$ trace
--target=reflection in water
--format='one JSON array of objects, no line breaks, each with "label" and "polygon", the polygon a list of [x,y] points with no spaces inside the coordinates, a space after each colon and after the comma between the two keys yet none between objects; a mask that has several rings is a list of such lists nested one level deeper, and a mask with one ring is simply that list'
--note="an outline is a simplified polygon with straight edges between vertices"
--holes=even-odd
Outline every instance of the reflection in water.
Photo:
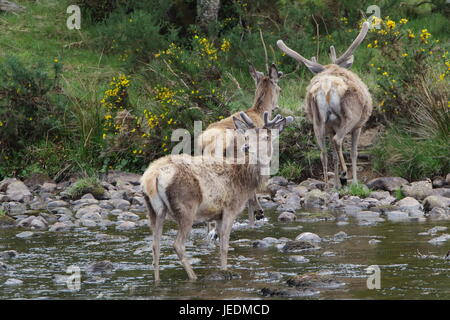
[{"label": "reflection in water", "polygon": [[[0,251],[13,249],[19,252],[18,257],[3,261],[10,267],[5,271],[0,271],[0,299],[23,298],[43,299],[47,298],[104,299],[236,299],[266,299],[261,293],[263,287],[288,288],[285,281],[289,277],[313,272],[330,275],[346,285],[333,288],[318,289],[321,294],[296,299],[450,299],[449,260],[443,259],[449,248],[449,242],[438,245],[427,243],[433,236],[417,235],[437,225],[450,227],[449,222],[417,222],[395,223],[384,222],[373,225],[360,225],[351,219],[348,225],[338,225],[336,221],[280,223],[276,221],[276,212],[266,214],[270,220],[259,228],[251,229],[241,226],[232,232],[229,257],[230,271],[237,273],[240,277],[229,281],[204,281],[190,282],[172,247],[174,236],[174,225],[169,225],[162,239],[161,272],[162,282],[154,286],[150,252],[151,234],[147,228],[125,233],[82,229],[61,233],[44,232],[29,240],[16,239],[17,230],[0,230]],[[200,279],[218,269],[219,256],[217,247],[211,246],[203,241],[205,228],[196,228],[186,246],[196,272]],[[252,241],[269,237],[294,239],[300,232],[314,232],[322,237],[320,249],[294,253],[282,253],[275,244],[265,248],[253,248]],[[72,265],[81,267],[81,289],[75,293],[66,287],[66,268]],[[368,290],[366,285],[367,275],[365,269],[371,265],[378,265],[381,270],[381,290]],[[101,274],[90,274],[86,271],[90,264],[104,260],[112,261],[114,268],[113,272]],[[24,284],[17,286],[7,286],[3,283],[10,278],[20,279]],[[301,255],[310,260],[306,263],[298,263],[292,255]],[[346,238],[334,237],[340,230],[348,234]],[[245,215],[241,215],[241,222],[245,222]]]}]

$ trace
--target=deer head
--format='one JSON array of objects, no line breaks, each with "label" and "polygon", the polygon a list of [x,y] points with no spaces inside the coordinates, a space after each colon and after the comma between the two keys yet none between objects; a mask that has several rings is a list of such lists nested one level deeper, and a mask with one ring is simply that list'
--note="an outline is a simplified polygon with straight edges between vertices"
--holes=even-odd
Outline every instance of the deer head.
[{"label": "deer head", "polygon": [[287,125],[291,123],[294,119],[292,116],[284,117],[278,114],[270,121],[268,112],[264,112],[264,125],[261,129],[256,127],[250,117],[249,118],[245,112],[240,112],[241,120],[235,117],[233,119],[238,134],[245,137],[245,144],[243,144],[243,150],[250,155],[251,159],[256,159],[256,163],[264,166],[269,164],[272,157],[272,144],[274,139],[277,138]]},{"label": "deer head", "polygon": [[[341,67],[348,69],[352,66],[354,59],[353,53],[356,49],[362,42],[367,34],[369,27],[369,22],[365,21],[363,24],[360,32],[356,38],[347,50],[337,59],[334,46],[330,46],[330,56],[332,63]],[[282,40],[278,40],[277,45],[282,51],[299,62],[304,63],[307,68],[312,72],[316,74],[321,72],[327,68],[322,65],[317,62],[315,56],[310,60],[304,57],[297,52],[289,48]]]},{"label": "deer head", "polygon": [[[278,101],[281,89],[278,85],[279,79],[283,76],[283,72],[279,71],[274,63],[268,68],[268,77],[262,72],[256,70],[253,65],[249,64],[249,70],[250,74],[254,80],[256,85],[255,100],[255,104],[266,104],[267,105],[260,108],[261,111],[266,110],[264,111],[273,110],[278,108]],[[267,97],[271,97],[270,100],[264,99]],[[267,106],[268,102],[271,106]]]}]

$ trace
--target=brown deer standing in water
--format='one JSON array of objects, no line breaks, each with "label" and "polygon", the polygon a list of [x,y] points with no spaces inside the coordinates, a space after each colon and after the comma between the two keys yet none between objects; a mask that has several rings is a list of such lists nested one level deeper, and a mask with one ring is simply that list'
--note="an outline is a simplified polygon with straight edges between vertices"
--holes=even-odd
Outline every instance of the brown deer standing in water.
[{"label": "brown deer standing in water", "polygon": [[[165,156],[151,163],[141,178],[141,184],[148,209],[150,224],[153,234],[153,261],[155,277],[155,281],[159,281],[159,266],[160,244],[164,221],[168,215],[178,224],[179,228],[174,245],[177,254],[190,279],[195,280],[196,276],[189,262],[185,252],[185,244],[194,223],[212,220],[216,220],[220,241],[221,268],[226,270],[229,238],[232,226],[235,219],[255,192],[263,178],[261,170],[272,157],[272,142],[276,137],[272,129],[282,131],[286,125],[293,121],[292,117],[284,118],[278,114],[273,120],[269,120],[268,111],[264,115],[264,125],[258,129],[251,119],[242,112],[240,115],[243,120],[233,117],[237,135],[248,138],[248,133],[255,133],[258,142],[264,141],[267,153],[261,152],[258,147],[256,154],[252,145],[242,144],[244,164],[229,164],[214,157],[202,156],[193,157],[185,154]],[[246,132],[251,128],[253,132]]]},{"label": "brown deer standing in water", "polygon": [[[261,128],[264,126],[263,117],[264,112],[268,112],[270,118],[272,111],[278,107],[278,100],[281,89],[277,84],[283,73],[277,70],[276,66],[273,63],[268,70],[268,76],[265,76],[264,73],[258,71],[250,64],[249,71],[256,84],[255,98],[253,106],[245,111],[245,112],[252,120],[256,127]],[[220,148],[219,152],[221,157],[229,147],[230,142],[234,139],[229,136],[230,130],[234,130],[235,126],[233,119],[235,117],[239,117],[239,112],[236,113],[226,118],[214,123],[210,124],[207,128],[198,138],[198,146],[203,152],[203,154],[214,155],[216,148]],[[250,227],[254,225],[255,209],[259,214],[263,218],[263,210],[259,202],[255,191],[255,195],[250,199],[248,205],[249,223]]]},{"label": "brown deer standing in water", "polygon": [[[314,56],[310,61],[286,46],[282,40],[277,41],[278,47],[289,56],[306,65],[308,69],[316,75],[312,78],[307,90],[305,101],[307,117],[312,121],[316,138],[321,151],[321,160],[323,168],[324,180],[328,184],[328,166],[326,146],[325,142],[326,134],[330,136],[333,146],[333,152],[335,164],[335,187],[339,185],[338,175],[342,185],[347,185],[347,168],[342,151],[342,146],[344,138],[348,133],[352,133],[352,150],[351,154],[353,183],[357,183],[357,146],[362,127],[368,119],[372,111],[372,99],[367,87],[356,74],[348,70],[352,66],[354,58],[352,54],[365,38],[369,28],[369,23],[364,21],[360,33],[343,55],[337,58],[334,47],[330,46],[330,56],[333,64],[325,65],[318,64]],[[341,173],[337,172],[340,163]]]}]

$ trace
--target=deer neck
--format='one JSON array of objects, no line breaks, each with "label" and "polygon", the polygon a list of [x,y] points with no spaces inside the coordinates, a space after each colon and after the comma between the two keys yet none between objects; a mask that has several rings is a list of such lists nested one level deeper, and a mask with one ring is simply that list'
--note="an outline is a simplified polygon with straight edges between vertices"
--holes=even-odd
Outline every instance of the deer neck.
[{"label": "deer neck", "polygon": [[253,107],[250,109],[252,109],[262,116],[264,112],[268,112],[269,113],[269,117],[272,117],[272,110],[276,107],[274,104],[273,94],[271,90],[267,88],[261,90],[261,88],[258,88],[256,93]]}]

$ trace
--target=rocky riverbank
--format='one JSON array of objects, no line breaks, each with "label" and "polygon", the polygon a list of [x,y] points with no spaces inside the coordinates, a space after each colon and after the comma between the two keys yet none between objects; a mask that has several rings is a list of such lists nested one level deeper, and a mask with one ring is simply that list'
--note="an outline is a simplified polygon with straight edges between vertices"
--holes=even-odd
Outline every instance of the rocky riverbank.
[{"label": "rocky riverbank", "polygon": [[[140,175],[120,172],[112,172],[101,182],[102,192],[80,194],[78,199],[70,199],[66,191],[73,184],[69,182],[56,183],[48,179],[43,181],[38,179],[23,182],[16,179],[6,179],[0,182],[0,228],[18,228],[17,238],[31,238],[36,231],[63,232],[76,227],[81,227],[104,229],[113,228],[119,231],[125,231],[148,226],[145,203],[139,183]],[[349,217],[354,217],[362,224],[370,224],[387,220],[396,221],[408,220],[422,221],[426,219],[441,220],[450,220],[450,173],[446,178],[413,182],[397,177],[381,177],[368,182],[366,186],[372,190],[366,198],[349,195],[340,195],[338,191],[326,187],[322,181],[309,179],[299,184],[292,183],[280,176],[272,177],[267,184],[267,194],[260,194],[261,205],[267,209],[274,209],[279,213],[278,220],[287,222],[296,220],[303,221],[316,221],[338,219],[337,224],[345,225]],[[395,198],[398,191],[403,195],[402,199]],[[339,213],[338,217],[330,212]]]}]

